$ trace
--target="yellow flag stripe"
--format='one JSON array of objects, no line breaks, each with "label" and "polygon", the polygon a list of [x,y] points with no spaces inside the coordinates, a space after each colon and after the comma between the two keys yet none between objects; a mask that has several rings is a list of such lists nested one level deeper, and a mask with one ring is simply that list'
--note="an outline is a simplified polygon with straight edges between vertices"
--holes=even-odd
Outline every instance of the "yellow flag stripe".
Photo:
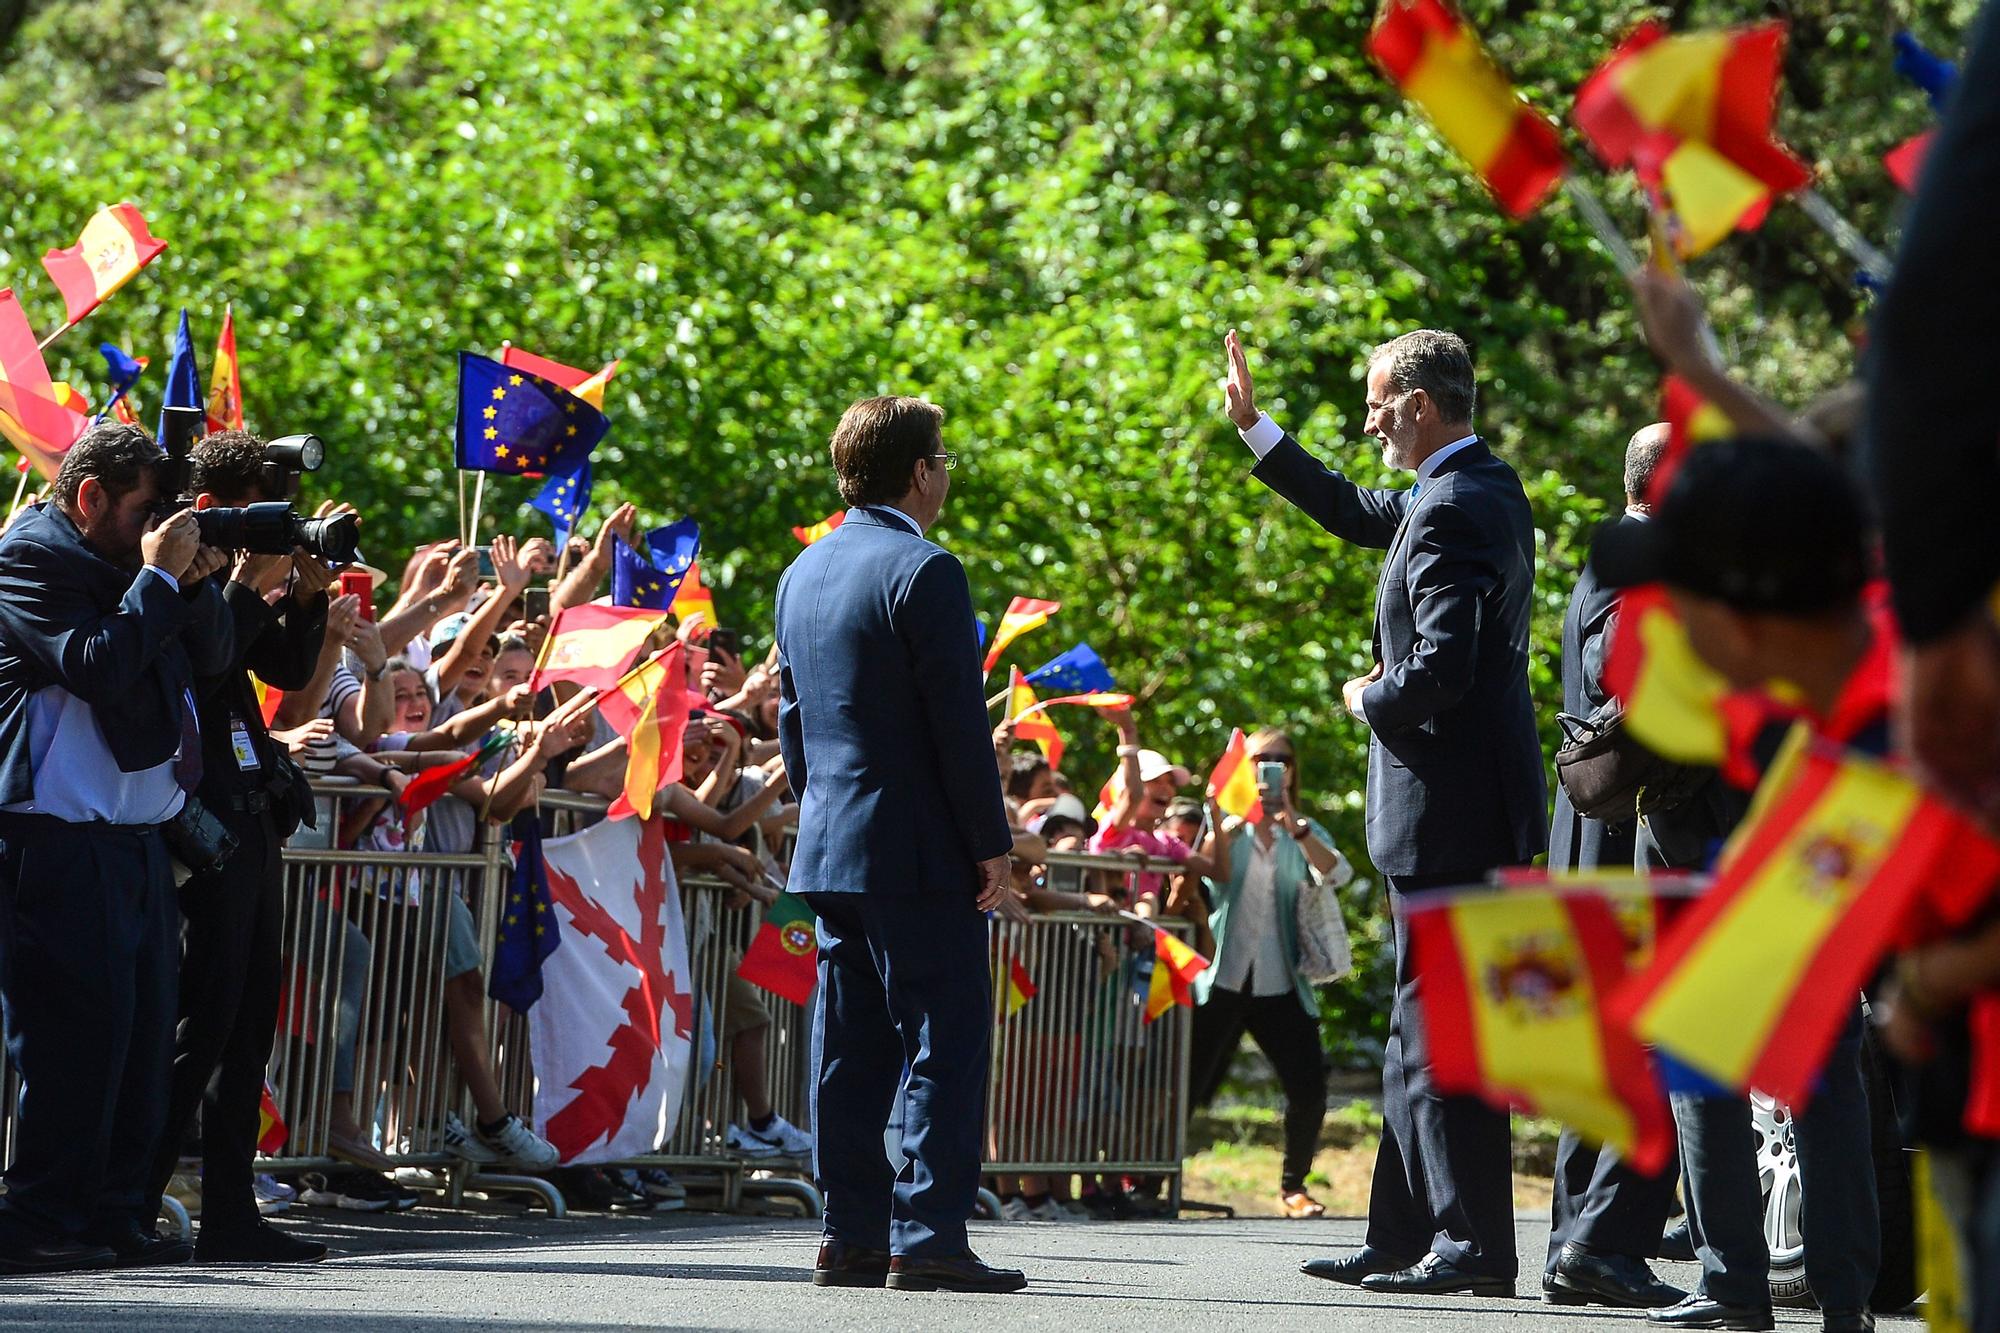
[{"label": "yellow flag stripe", "polygon": [[1719,763],[1726,753],[1726,731],[1717,707],[1727,691],[1727,683],[1696,656],[1680,623],[1663,608],[1647,610],[1637,630],[1644,649],[1644,663],[1627,704],[1626,723],[1635,738],[1668,758],[1687,763]]}]

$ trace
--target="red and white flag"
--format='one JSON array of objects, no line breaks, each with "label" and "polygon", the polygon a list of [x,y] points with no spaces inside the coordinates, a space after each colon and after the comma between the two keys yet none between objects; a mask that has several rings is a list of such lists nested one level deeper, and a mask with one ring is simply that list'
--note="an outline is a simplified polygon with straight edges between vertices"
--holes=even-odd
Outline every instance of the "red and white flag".
[{"label": "red and white flag", "polygon": [[549,885],[563,944],[542,963],[543,997],[529,1012],[535,1079],[535,1122],[568,1164],[611,1161],[651,1151],[674,1130],[692,1061],[693,987],[678,890],[660,820],[601,821],[583,833],[543,842]]}]

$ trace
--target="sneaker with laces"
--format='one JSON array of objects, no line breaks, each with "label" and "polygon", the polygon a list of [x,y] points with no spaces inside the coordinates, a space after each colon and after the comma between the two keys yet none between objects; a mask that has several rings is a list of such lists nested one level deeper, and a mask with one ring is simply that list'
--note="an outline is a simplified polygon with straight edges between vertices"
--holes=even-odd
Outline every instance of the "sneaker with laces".
[{"label": "sneaker with laces", "polygon": [[1026,1222],[1034,1219],[1034,1211],[1023,1197],[1013,1196],[1004,1201],[1001,1208],[1001,1220],[1012,1222]]},{"label": "sneaker with laces", "polygon": [[645,1197],[653,1201],[655,1211],[671,1211],[686,1208],[687,1189],[677,1182],[664,1168],[639,1168],[636,1173],[640,1191]]},{"label": "sneaker with laces", "polygon": [[253,1191],[260,1216],[268,1216],[283,1212],[290,1208],[297,1198],[297,1191],[291,1186],[279,1181],[267,1174],[258,1174],[253,1181]]},{"label": "sneaker with laces", "polygon": [[375,1213],[388,1210],[394,1204],[388,1182],[380,1177],[358,1172],[325,1174],[313,1173],[302,1178],[304,1186],[299,1201],[306,1206]]},{"label": "sneaker with laces", "polygon": [[781,1150],[777,1145],[751,1134],[747,1129],[731,1122],[726,1128],[724,1145],[726,1150],[748,1158],[769,1158],[781,1155]]},{"label": "sneaker with laces", "polygon": [[444,1118],[442,1135],[445,1150],[474,1165],[491,1165],[500,1161],[500,1155],[477,1137],[455,1112],[447,1112]]},{"label": "sneaker with laces", "polygon": [[732,1134],[739,1132],[744,1139],[760,1147],[763,1151],[752,1151],[748,1148],[740,1149],[748,1155],[765,1156],[775,1155],[798,1158],[810,1158],[813,1151],[812,1137],[781,1116],[774,1114],[765,1129],[759,1130],[747,1125],[730,1127]]},{"label": "sneaker with laces", "polygon": [[493,1154],[492,1160],[508,1166],[529,1170],[543,1170],[556,1166],[560,1161],[560,1152],[553,1144],[535,1133],[516,1115],[508,1114],[495,1131],[478,1130],[479,1143]]}]

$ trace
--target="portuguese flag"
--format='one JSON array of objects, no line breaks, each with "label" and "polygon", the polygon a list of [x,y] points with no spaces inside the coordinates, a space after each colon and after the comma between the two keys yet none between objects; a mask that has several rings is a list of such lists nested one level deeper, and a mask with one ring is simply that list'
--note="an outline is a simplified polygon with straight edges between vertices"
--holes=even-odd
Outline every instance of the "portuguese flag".
[{"label": "portuguese flag", "polygon": [[801,898],[784,892],[768,907],[762,924],[739,966],[738,976],[792,1002],[803,1005],[809,1000],[817,978],[817,956],[815,916]]}]

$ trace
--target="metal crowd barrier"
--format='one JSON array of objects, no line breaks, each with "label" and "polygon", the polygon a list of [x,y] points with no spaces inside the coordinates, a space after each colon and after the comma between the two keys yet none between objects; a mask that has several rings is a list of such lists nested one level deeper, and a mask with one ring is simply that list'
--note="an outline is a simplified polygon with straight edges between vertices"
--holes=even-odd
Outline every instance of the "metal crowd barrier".
[{"label": "metal crowd barrier", "polygon": [[[259,1159],[259,1170],[289,1172],[340,1169],[332,1140],[339,1121],[396,1167],[424,1170],[451,1206],[468,1194],[518,1193],[562,1214],[562,1194],[545,1179],[477,1166],[447,1151],[443,1136],[447,1112],[472,1125],[475,1113],[451,1055],[444,974],[451,898],[463,895],[482,953],[481,1002],[489,1061],[506,1104],[526,1119],[533,1109],[533,1075],[527,1021],[484,996],[511,874],[503,829],[482,823],[477,849],[468,853],[335,848],[340,821],[389,793],[335,777],[316,783],[320,829],[301,829],[284,851],[284,989],[268,1078],[288,1134],[277,1154]],[[995,991],[986,1173],[993,1174],[1146,1174],[1167,1177],[1176,1204],[1185,1147],[1190,1011],[1176,1007],[1152,1025],[1142,1019],[1152,948],[1147,930],[1112,915],[1065,912],[993,924],[990,955]],[[744,1157],[725,1148],[725,1131],[741,1113],[738,1080],[723,1031],[731,980],[762,919],[719,881],[690,878],[679,886],[697,1003],[695,1055],[674,1131],[656,1151],[607,1166],[662,1166],[732,1211],[755,1196],[792,1197],[816,1215],[820,1203],[806,1160]],[[764,1075],[774,1111],[809,1131],[810,1008],[758,991],[765,1012]],[[1076,889],[1172,867],[1134,857],[1050,854],[1047,876],[1053,887]],[[601,799],[551,791],[541,800],[559,835],[582,827],[605,808]],[[9,1070],[0,1097],[0,1148],[10,1161],[19,1079]],[[1018,962],[1037,991],[1033,999],[1009,1015],[1010,975]],[[1159,923],[1185,937],[1185,923]]]}]

